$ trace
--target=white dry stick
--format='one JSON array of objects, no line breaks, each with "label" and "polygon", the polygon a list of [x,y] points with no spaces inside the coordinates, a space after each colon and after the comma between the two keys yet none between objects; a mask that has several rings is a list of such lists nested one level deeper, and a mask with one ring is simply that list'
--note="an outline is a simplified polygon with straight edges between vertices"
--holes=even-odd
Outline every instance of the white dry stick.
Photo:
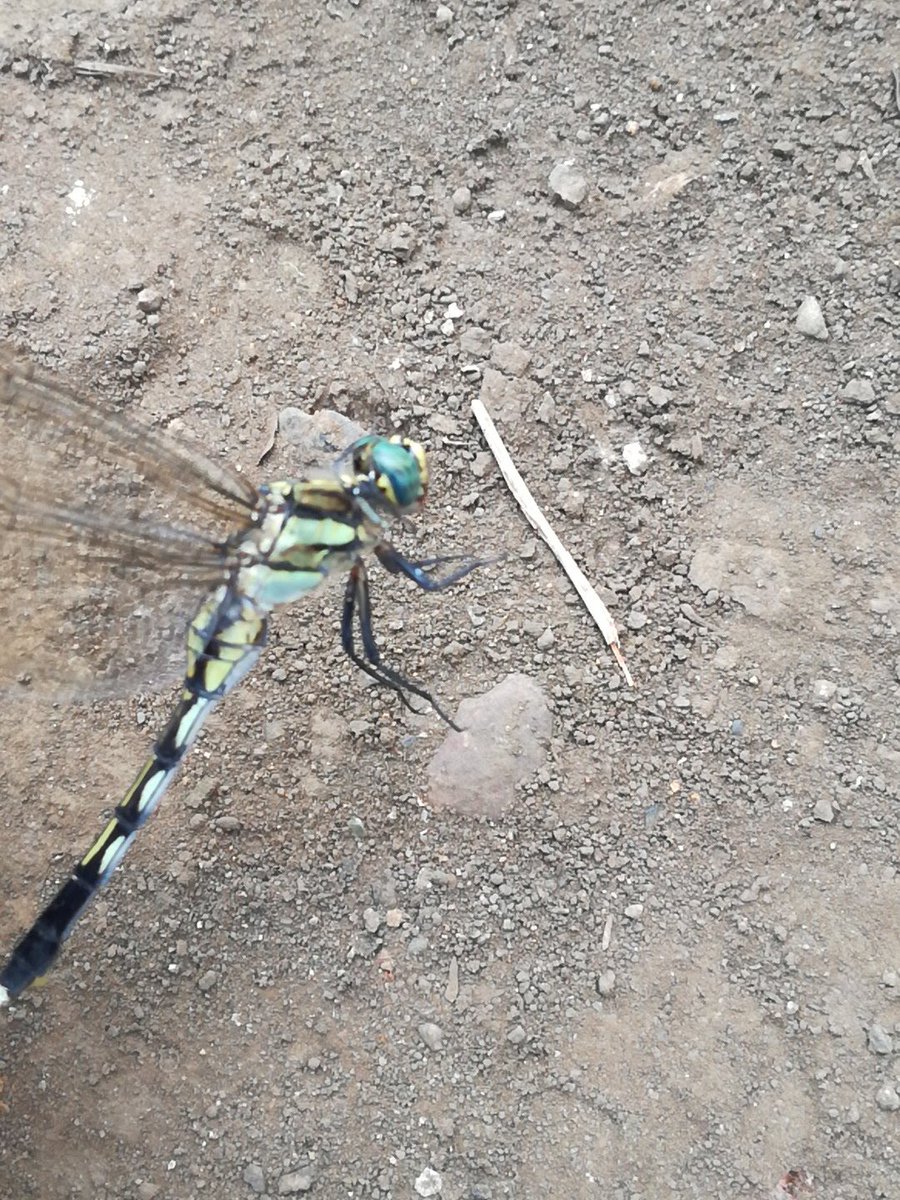
[{"label": "white dry stick", "polygon": [[1,986],[0,987],[0,1008],[7,1004],[9,1000],[9,995],[7,989]]},{"label": "white dry stick", "polygon": [[472,411],[511,491],[532,527],[542,536],[571,580],[586,607],[600,629],[628,685],[633,688],[634,683],[619,646],[618,633],[613,619],[597,593],[547,521],[513,462],[489,414],[479,397],[472,401]]}]

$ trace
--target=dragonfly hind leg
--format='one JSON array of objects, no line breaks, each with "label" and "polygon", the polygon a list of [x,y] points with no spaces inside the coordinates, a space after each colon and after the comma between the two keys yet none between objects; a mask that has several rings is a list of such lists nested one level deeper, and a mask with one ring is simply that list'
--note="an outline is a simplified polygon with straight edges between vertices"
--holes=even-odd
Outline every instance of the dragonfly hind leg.
[{"label": "dragonfly hind leg", "polygon": [[[343,648],[354,664],[381,685],[395,692],[404,706],[413,712],[418,712],[409,701],[407,693],[418,696],[429,704],[445,723],[457,732],[461,732],[459,726],[447,715],[431,693],[382,662],[381,654],[373,635],[367,574],[363,562],[357,562],[351,570],[346,587],[341,627],[341,639]],[[359,626],[363,651],[362,656],[357,652],[354,635],[354,619]]]}]

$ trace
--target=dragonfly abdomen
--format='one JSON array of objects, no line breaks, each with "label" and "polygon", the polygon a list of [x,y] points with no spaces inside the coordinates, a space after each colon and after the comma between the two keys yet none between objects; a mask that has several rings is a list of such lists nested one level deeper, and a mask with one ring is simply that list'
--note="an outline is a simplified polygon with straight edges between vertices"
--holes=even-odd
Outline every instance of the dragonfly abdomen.
[{"label": "dragonfly abdomen", "polygon": [[202,725],[220,699],[236,685],[257,660],[266,638],[266,615],[251,598],[237,594],[231,585],[222,585],[200,609],[190,626],[188,637],[188,665],[180,699],[154,749],[102,833],[74,869],[71,875],[16,947],[0,975],[0,988],[13,998],[47,972],[84,910],[112,875],[137,834],[156,809]]}]

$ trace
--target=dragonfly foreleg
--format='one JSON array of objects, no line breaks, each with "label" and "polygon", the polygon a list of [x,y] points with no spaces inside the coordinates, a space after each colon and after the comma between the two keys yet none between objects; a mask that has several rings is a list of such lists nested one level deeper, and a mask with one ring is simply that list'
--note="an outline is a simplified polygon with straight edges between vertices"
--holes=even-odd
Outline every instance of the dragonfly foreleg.
[{"label": "dragonfly foreleg", "polygon": [[[407,560],[390,543],[382,542],[375,549],[375,554],[386,570],[393,574],[404,574],[425,591],[434,592],[442,591],[451,586],[478,568],[497,560],[494,559],[481,559],[467,554],[438,556],[419,560]],[[437,568],[449,563],[457,563],[461,564],[448,575],[438,578],[429,573],[428,568]]]},{"label": "dragonfly foreleg", "polygon": [[[381,654],[374,637],[372,626],[367,574],[363,562],[357,562],[351,570],[346,587],[341,629],[342,644],[345,651],[356,665],[377,682],[395,692],[406,708],[413,712],[417,712],[410,702],[406,693],[415,695],[426,701],[449,727],[459,732],[459,727],[443,710],[432,694],[382,662]],[[363,655],[357,653],[354,636],[354,621],[358,624],[362,641]]]}]

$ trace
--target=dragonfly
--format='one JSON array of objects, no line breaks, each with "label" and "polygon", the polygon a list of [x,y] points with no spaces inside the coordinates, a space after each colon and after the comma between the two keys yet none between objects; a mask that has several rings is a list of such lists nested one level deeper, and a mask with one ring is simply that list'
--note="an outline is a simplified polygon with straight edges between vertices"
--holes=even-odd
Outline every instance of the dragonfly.
[{"label": "dragonfly", "polygon": [[[266,642],[271,612],[314,592],[331,576],[346,572],[340,628],[341,646],[354,664],[415,712],[410,696],[426,701],[451,728],[458,728],[428,690],[385,663],[374,635],[365,555],[370,554],[392,575],[405,576],[425,592],[443,592],[489,560],[463,554],[410,560],[388,540],[389,526],[420,509],[428,496],[429,472],[424,446],[405,436],[366,435],[353,442],[331,467],[302,478],[279,479],[255,487],[242,472],[225,467],[158,428],[103,406],[4,346],[0,348],[0,423],[43,430],[46,444],[64,457],[68,441],[101,446],[107,458],[168,490],[194,518],[195,525],[133,516],[130,511],[105,511],[101,503],[63,502],[56,475],[0,468],[0,533],[5,543],[42,537],[80,545],[91,563],[104,561],[173,572],[182,579],[212,581],[186,632],[186,666],[177,701],[148,758],[101,833],[14,949],[0,972],[0,1005],[13,999],[47,973],[89,903],[105,885],[160,802],[196,736],[213,710],[257,662]],[[213,517],[225,532],[202,531],[195,520]]]}]

